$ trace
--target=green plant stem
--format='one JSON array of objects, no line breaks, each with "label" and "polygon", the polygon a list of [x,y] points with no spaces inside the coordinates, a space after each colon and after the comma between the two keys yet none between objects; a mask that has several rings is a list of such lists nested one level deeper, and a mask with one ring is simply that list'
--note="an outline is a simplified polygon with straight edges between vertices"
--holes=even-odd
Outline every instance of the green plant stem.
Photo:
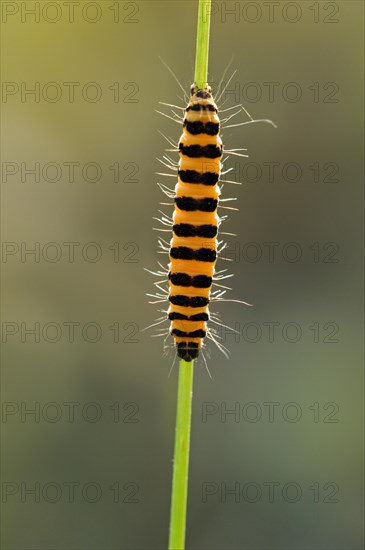
[{"label": "green plant stem", "polygon": [[204,88],[207,82],[208,72],[209,41],[210,27],[211,0],[199,0],[197,35],[196,50],[194,83],[200,88]]},{"label": "green plant stem", "polygon": [[[179,366],[178,392],[173,473],[169,542],[169,550],[184,550],[185,546],[186,517],[187,503],[190,436],[194,361],[187,362],[181,360]],[[199,0],[195,71],[194,82],[199,88],[203,88],[207,85],[208,69],[209,37],[210,25],[211,0]]]},{"label": "green plant stem", "polygon": [[179,367],[178,394],[176,424],[173,476],[169,545],[169,550],[184,550],[185,546],[186,512],[187,504],[188,479],[190,436],[192,397],[194,361],[186,362],[181,359]]}]

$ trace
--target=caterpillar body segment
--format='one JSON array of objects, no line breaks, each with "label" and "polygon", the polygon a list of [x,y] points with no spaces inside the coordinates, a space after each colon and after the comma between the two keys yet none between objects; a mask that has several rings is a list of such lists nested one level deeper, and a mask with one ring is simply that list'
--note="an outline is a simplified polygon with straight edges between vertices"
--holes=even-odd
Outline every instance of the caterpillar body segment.
[{"label": "caterpillar body segment", "polygon": [[221,171],[221,160],[223,152],[223,146],[219,133],[220,125],[217,106],[212,96],[210,86],[201,89],[193,85],[191,89],[191,95],[183,121],[183,132],[179,141],[178,181],[175,188],[175,208],[172,220],[173,237],[170,242],[168,274],[169,292],[169,301],[168,318],[171,322],[170,333],[174,339],[178,356],[186,361],[197,359],[207,333],[207,323],[209,319],[209,305],[217,255],[218,243],[217,239],[219,220],[217,213],[220,192],[218,184]]}]

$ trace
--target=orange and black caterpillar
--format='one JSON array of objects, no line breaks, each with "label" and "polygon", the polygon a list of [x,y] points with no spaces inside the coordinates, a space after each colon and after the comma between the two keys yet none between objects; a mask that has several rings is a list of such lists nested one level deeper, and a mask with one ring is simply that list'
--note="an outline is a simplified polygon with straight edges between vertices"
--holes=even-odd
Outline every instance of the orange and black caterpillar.
[{"label": "orange and black caterpillar", "polygon": [[[160,310],[165,314],[147,329],[170,320],[170,331],[162,330],[157,336],[165,336],[165,342],[169,335],[173,337],[178,357],[188,362],[197,358],[203,347],[204,338],[209,337],[228,358],[228,351],[222,343],[216,331],[208,326],[208,322],[225,327],[220,321],[217,315],[209,311],[209,303],[227,301],[250,305],[240,300],[221,298],[229,288],[215,282],[233,276],[224,274],[225,270],[214,272],[218,254],[227,246],[218,240],[218,228],[226,216],[219,217],[217,211],[218,207],[237,210],[218,204],[235,198],[220,199],[220,187],[217,183],[240,183],[221,179],[221,175],[229,172],[233,169],[222,171],[223,144],[220,135],[220,122],[217,105],[225,89],[220,93],[217,103],[213,98],[209,84],[202,88],[192,84],[190,98],[186,108],[163,103],[173,108],[182,109],[184,113],[183,119],[173,111],[174,117],[158,112],[177,122],[183,123],[183,132],[177,145],[165,135],[166,140],[175,148],[171,150],[179,153],[179,160],[177,164],[166,155],[159,161],[175,174],[157,172],[164,176],[177,177],[178,181],[173,191],[163,184],[158,184],[163,192],[174,201],[174,211],[172,219],[162,212],[162,218],[155,218],[169,229],[153,228],[159,231],[165,231],[173,234],[170,243],[160,239],[159,244],[163,253],[168,253],[170,261],[167,269],[159,263],[163,271],[151,272],[155,275],[164,278],[155,284],[158,290],[155,294],[147,294],[156,299],[153,303],[169,302],[168,310]],[[225,126],[225,128],[241,126],[255,122],[267,122],[276,127],[274,123],[267,119],[254,120],[241,104],[224,110],[239,109],[224,119],[224,124],[242,111],[247,114],[249,120]],[[239,152],[247,149],[225,149],[225,154],[243,157],[249,156]],[[168,283],[167,289],[160,285],[166,282],[166,278]],[[212,291],[212,285],[218,286],[217,290]],[[227,86],[235,73],[228,81]]]},{"label": "orange and black caterpillar", "polygon": [[216,261],[218,243],[217,239],[219,219],[217,212],[220,191],[218,186],[221,170],[221,160],[223,152],[223,144],[219,136],[220,126],[217,106],[212,96],[210,86],[201,89],[193,85],[191,89],[191,95],[183,121],[183,132],[178,145],[180,159],[178,165],[178,182],[175,188],[175,210],[173,216],[173,236],[170,243],[169,255],[170,259],[168,275],[169,287],[169,301],[168,318],[171,322],[170,333],[174,338],[178,357],[186,361],[190,361],[197,358],[202,347],[203,340],[207,334],[207,322],[209,318],[209,304]]}]

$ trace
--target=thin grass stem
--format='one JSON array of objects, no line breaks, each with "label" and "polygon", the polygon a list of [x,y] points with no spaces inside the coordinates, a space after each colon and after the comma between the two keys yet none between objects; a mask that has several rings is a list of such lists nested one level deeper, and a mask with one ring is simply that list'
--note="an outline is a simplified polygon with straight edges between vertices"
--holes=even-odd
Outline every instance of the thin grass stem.
[{"label": "thin grass stem", "polygon": [[208,70],[209,42],[210,26],[211,0],[199,0],[197,34],[196,50],[194,83],[200,88],[204,88],[207,84]]},{"label": "thin grass stem", "polygon": [[169,550],[184,550],[185,546],[186,515],[187,505],[188,481],[189,456],[190,440],[191,418],[192,397],[194,362],[186,362],[181,359],[179,367],[178,394],[176,422],[173,476],[170,525]]},{"label": "thin grass stem", "polygon": [[[170,524],[169,543],[168,550],[185,550],[186,521],[188,488],[188,478],[190,443],[191,416],[194,361],[187,362],[181,359],[179,367],[178,391],[173,470]],[[195,68],[194,82],[199,88],[203,88],[207,85],[211,3],[211,0],[199,0]]]}]

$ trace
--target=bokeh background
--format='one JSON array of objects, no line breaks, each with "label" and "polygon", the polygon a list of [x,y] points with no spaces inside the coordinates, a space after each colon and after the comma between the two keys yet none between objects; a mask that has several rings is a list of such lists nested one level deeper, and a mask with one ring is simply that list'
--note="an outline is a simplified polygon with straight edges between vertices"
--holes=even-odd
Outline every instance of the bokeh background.
[{"label": "bokeh background", "polygon": [[[170,65],[187,91],[193,79],[197,1],[82,1],[76,2],[2,2],[2,194],[3,200],[2,393],[2,547],[7,550],[40,549],[71,550],[164,549],[167,541],[178,367],[167,377],[174,357],[162,358],[162,341],[141,330],[155,320],[157,306],[148,305],[145,292],[152,292],[154,279],[143,268],[155,269],[159,260],[155,217],[163,197],[156,184],[165,143],[158,130],[178,140],[180,126],[156,113],[159,100],[183,106],[181,90],[159,59]],[[238,69],[223,97],[224,107],[242,103],[254,118],[273,118],[279,129],[261,123],[223,131],[226,147],[247,147],[251,158],[230,157],[225,165],[242,185],[223,188],[224,197],[235,196],[239,212],[230,212],[224,231],[233,232],[226,254],[233,277],[231,297],[254,303],[251,308],[228,302],[217,307],[224,322],[241,333],[220,332],[232,355],[228,361],[211,345],[210,378],[202,362],[195,371],[187,540],[187,549],[363,549],[363,464],[362,285],[363,263],[362,223],[363,81],[363,3],[358,1],[298,2],[213,2],[209,79],[217,84],[233,56],[227,75]]]}]

